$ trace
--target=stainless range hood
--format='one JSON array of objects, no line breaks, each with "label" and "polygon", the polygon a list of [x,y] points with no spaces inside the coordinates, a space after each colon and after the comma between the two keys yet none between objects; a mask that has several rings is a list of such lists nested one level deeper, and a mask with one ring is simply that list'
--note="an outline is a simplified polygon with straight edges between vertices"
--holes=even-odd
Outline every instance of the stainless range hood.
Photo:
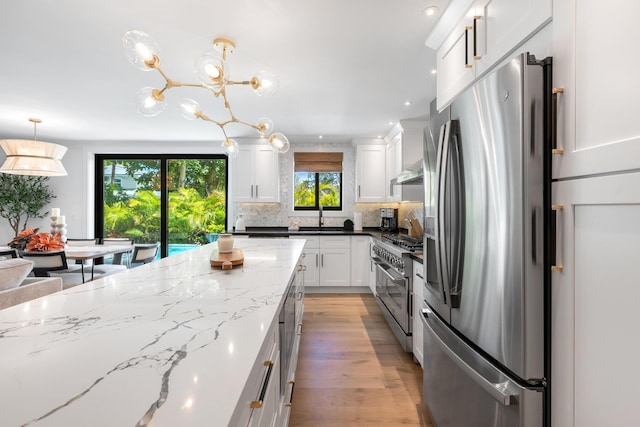
[{"label": "stainless range hood", "polygon": [[391,179],[391,185],[412,185],[410,184],[418,185],[423,184],[423,162],[421,158],[418,162],[409,166],[404,170],[395,178]]}]

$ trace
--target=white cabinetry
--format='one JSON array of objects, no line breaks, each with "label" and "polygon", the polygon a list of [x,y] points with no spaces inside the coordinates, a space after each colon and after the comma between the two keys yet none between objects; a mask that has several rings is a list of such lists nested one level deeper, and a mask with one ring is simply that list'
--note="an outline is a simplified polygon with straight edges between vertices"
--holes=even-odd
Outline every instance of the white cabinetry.
[{"label": "white cabinetry", "polygon": [[554,1],[554,47],[554,87],[563,87],[565,92],[558,97],[558,146],[564,149],[564,155],[555,155],[553,161],[553,178],[562,178],[638,169],[640,165],[640,126],[637,103],[640,98],[640,86],[637,82],[637,71],[640,67],[640,57],[630,49],[629,43],[636,38],[636,20],[640,12],[640,2],[627,1],[617,7],[599,0],[582,0],[578,1]]},{"label": "white cabinetry", "polygon": [[250,146],[241,146],[238,154],[233,163],[232,181],[233,197],[233,202],[279,202],[279,186],[280,174],[278,166],[279,162],[278,153],[272,150],[269,146],[263,145],[254,145]]},{"label": "white cabinetry", "polygon": [[550,21],[552,16],[552,0],[533,1],[529,0],[476,0],[460,22],[456,25],[437,51],[437,67],[438,71],[437,92],[437,105],[439,110],[451,102],[453,98],[467,87],[477,78],[485,73]]},{"label": "white cabinetry", "polygon": [[415,201],[422,201],[424,197],[423,192],[423,187],[419,185],[391,185],[390,181],[398,176],[404,169],[409,168],[413,169],[422,167],[423,149],[423,135],[427,122],[423,121],[415,121],[401,120],[389,133],[386,138],[389,142],[387,146],[386,167],[387,174],[385,189],[386,202]]},{"label": "white cabinetry", "polygon": [[385,145],[357,145],[356,150],[356,181],[355,185],[356,195],[355,199],[357,203],[368,202],[379,203],[385,201]]},{"label": "white cabinetry", "polygon": [[301,261],[305,269],[304,278],[304,285],[307,287],[318,287],[320,278],[319,270],[320,264],[319,254],[320,250],[320,240],[319,236],[291,236],[292,239],[306,239],[306,241],[303,253],[304,256]]},{"label": "white cabinetry", "polygon": [[638,362],[640,355],[640,341],[636,339],[640,315],[636,305],[640,297],[640,264],[638,260],[638,243],[640,239],[640,173],[622,174],[557,182],[553,184],[553,203],[564,207],[557,215],[557,248],[556,265],[562,265],[563,269],[552,273],[552,400],[552,426],[593,427],[607,425],[625,426],[640,425],[640,413],[636,410],[637,400],[636,380],[640,377]]},{"label": "white cabinetry", "polygon": [[278,405],[280,394],[280,356],[278,326],[278,317],[272,324],[249,376],[243,391],[231,425],[247,425],[252,427],[261,426],[275,426],[279,415]]},{"label": "white cabinetry", "polygon": [[423,351],[423,328],[421,314],[424,296],[423,293],[424,284],[423,273],[423,264],[417,260],[413,260],[413,276],[412,280],[413,290],[413,353],[415,358],[422,367],[424,362]]},{"label": "white cabinetry", "polygon": [[320,238],[320,286],[350,286],[350,236],[324,236]]},{"label": "white cabinetry", "polygon": [[341,287],[350,286],[351,274],[351,261],[350,236],[297,236],[292,238],[307,239],[304,250],[303,264],[306,268],[305,275],[305,286],[307,290],[323,286],[328,287],[340,286]]},{"label": "white cabinetry", "polygon": [[371,269],[370,253],[371,237],[367,236],[351,236],[351,286],[362,286],[371,287]]}]

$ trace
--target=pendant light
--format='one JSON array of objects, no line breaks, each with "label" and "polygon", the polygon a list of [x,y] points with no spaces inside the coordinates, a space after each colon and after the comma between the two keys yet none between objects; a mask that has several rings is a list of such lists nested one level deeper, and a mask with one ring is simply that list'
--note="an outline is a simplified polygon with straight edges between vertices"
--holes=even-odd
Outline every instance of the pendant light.
[{"label": "pendant light", "polygon": [[34,140],[24,140],[12,139],[0,140],[0,145],[5,152],[7,157],[4,163],[0,168],[0,172],[10,174],[40,176],[63,176],[68,175],[61,161],[68,148],[58,144],[41,141],[36,141],[36,125],[42,121],[36,118],[28,118],[34,125]]}]

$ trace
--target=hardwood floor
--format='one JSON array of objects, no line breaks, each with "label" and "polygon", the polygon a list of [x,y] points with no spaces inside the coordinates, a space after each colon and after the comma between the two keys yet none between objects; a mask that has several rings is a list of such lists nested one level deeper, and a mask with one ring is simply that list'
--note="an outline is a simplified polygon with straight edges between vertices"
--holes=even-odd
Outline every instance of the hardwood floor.
[{"label": "hardwood floor", "polygon": [[402,425],[431,426],[426,406],[422,400],[422,371],[419,365],[415,364],[411,355],[404,352],[391,332],[372,295],[364,294],[317,294],[306,296],[304,320],[290,422],[290,427],[355,426],[398,426]]}]

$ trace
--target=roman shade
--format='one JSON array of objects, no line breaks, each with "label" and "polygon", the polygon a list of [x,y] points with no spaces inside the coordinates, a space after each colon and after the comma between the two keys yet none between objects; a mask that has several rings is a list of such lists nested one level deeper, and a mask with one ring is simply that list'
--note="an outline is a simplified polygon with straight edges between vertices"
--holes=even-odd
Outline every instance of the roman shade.
[{"label": "roman shade", "polygon": [[311,172],[315,173],[322,172],[342,172],[343,152],[294,152],[294,172]]}]

